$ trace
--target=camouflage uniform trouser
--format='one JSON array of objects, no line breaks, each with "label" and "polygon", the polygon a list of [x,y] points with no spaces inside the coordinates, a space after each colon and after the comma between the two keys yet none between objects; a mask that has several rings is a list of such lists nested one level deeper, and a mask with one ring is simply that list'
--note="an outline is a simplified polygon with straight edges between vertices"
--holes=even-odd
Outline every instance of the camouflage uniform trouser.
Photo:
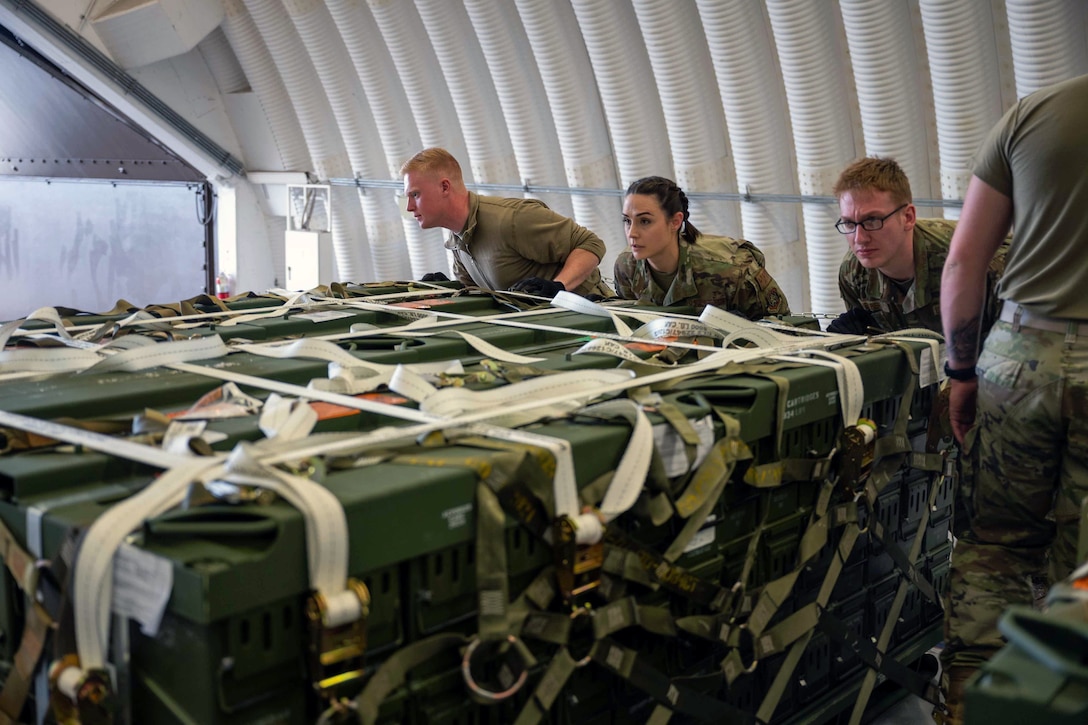
[{"label": "camouflage uniform trouser", "polygon": [[1032,605],[1033,595],[1028,576],[1046,571],[1048,552],[1050,581],[1066,577],[1075,566],[1080,503],[1088,492],[1088,333],[1070,334],[1013,326],[1000,320],[992,327],[979,360],[978,410],[976,424],[965,441],[963,492],[972,529],[959,538],[953,551],[945,625],[945,649],[941,656],[945,666],[978,667],[1004,644],[996,622],[1010,604]]}]

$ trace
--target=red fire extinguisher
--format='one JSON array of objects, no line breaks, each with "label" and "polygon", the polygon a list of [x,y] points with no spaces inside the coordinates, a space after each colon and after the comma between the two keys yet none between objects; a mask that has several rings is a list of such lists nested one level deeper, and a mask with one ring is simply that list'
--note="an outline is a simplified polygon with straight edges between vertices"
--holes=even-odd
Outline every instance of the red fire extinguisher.
[{"label": "red fire extinguisher", "polygon": [[217,298],[222,299],[226,299],[230,297],[231,293],[231,278],[227,273],[220,271],[215,278],[216,294]]}]

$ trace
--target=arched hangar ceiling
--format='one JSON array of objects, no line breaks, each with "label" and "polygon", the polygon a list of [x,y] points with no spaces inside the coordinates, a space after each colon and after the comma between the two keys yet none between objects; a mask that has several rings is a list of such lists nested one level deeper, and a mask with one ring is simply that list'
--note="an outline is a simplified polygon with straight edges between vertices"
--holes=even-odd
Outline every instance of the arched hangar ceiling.
[{"label": "arched hangar ceiling", "polygon": [[[423,232],[401,213],[399,166],[423,146],[445,146],[461,160],[468,181],[509,196],[529,192],[598,233],[610,247],[602,266],[606,278],[623,243],[619,191],[641,175],[674,177],[693,200],[692,217],[703,230],[748,238],[762,249],[795,310],[833,311],[841,307],[835,279],[846,244],[833,228],[838,209],[828,198],[842,166],[865,154],[893,156],[906,168],[922,213],[955,217],[970,174],[971,156],[985,132],[1015,99],[1044,85],[1087,72],[1085,4],[1078,0],[463,0],[41,0],[0,0],[0,23],[41,33],[40,11],[147,90],[187,123],[174,125],[142,101],[117,94],[153,125],[155,136],[221,184],[242,188],[249,183],[208,150],[216,145],[250,171],[299,172],[334,184],[334,244],[340,279],[353,280],[399,278],[444,268],[439,232]],[[63,50],[69,73],[96,76],[100,85],[121,84],[89,66],[70,42]],[[282,214],[269,195],[250,194],[265,216]],[[237,233],[264,237],[273,223],[240,225]],[[214,144],[194,142],[193,130]]]}]

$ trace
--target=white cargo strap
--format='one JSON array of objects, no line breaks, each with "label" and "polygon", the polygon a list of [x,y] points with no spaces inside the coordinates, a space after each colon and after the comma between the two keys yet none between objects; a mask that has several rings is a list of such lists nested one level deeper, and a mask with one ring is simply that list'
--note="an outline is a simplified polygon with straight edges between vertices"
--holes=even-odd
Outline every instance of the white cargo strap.
[{"label": "white cargo strap", "polygon": [[[644,342],[645,338],[636,338],[629,335],[621,335],[524,321],[524,317],[543,316],[556,313],[554,308],[542,308],[513,314],[490,316],[477,316],[433,310],[429,311],[443,320],[434,322],[435,326],[444,326],[466,323],[484,323],[504,327],[559,333],[583,338],[589,336],[618,340],[622,342]],[[379,305],[348,300],[344,303],[361,309],[392,312],[398,308],[387,305]],[[689,343],[662,341],[658,344],[674,347],[703,350],[713,350],[717,348]],[[387,328],[383,330],[371,330],[354,336],[367,336],[375,334],[396,334],[406,328]],[[352,335],[328,336],[323,339],[349,339]],[[805,331],[798,329],[803,335]]]},{"label": "white cargo strap", "polygon": [[[493,389],[478,391],[461,388],[449,388],[438,390],[420,402],[420,407],[426,413],[443,418],[456,418],[467,412],[503,409],[514,402],[552,399],[548,404],[528,409],[515,414],[499,416],[495,423],[502,426],[501,420],[516,420],[522,424],[548,416],[566,414],[599,396],[602,386],[628,380],[633,376],[633,371],[612,369],[563,372],[522,381]],[[562,396],[562,402],[553,399]]]},{"label": "white cargo strap", "polygon": [[795,341],[796,337],[786,335],[742,317],[708,304],[698,319],[709,326],[720,330],[726,333],[722,346],[727,345],[737,340],[744,340],[754,343],[759,347],[773,347],[788,341]]},{"label": "white cargo strap", "polygon": [[381,367],[392,367],[390,366],[381,366],[361,360],[330,341],[312,338],[303,338],[287,343],[242,343],[232,344],[232,350],[278,359],[312,359],[338,363],[344,366],[359,367],[371,367],[377,370]]},{"label": "white cargo strap", "polygon": [[321,485],[258,463],[246,450],[246,444],[239,444],[225,465],[217,458],[195,458],[168,470],[157,480],[139,493],[107,510],[89,528],[80,547],[74,570],[73,602],[75,617],[77,653],[83,670],[100,669],[105,665],[109,636],[113,557],[127,535],[147,520],[181,503],[191,483],[198,481],[226,480],[230,483],[257,486],[275,491],[300,511],[306,522],[307,550],[311,584],[327,602],[326,626],[336,626],[358,618],[360,611],[358,599],[346,589],[348,533],[345,514],[336,497]]},{"label": "white cargo strap", "polygon": [[857,426],[864,400],[864,383],[856,363],[846,357],[822,350],[805,350],[793,355],[773,355],[770,359],[832,368],[835,372],[841,413],[844,427]]},{"label": "white cargo strap", "polygon": [[258,426],[267,439],[274,439],[278,442],[290,441],[304,438],[310,434],[318,419],[317,412],[309,405],[297,399],[286,399],[275,393],[271,393],[262,406]]},{"label": "white cargo strap", "polygon": [[113,557],[125,537],[145,520],[180,503],[184,497],[189,485],[202,474],[222,465],[218,458],[192,458],[166,472],[141,492],[111,507],[92,523],[83,540],[73,570],[73,601],[77,652],[83,671],[104,668],[108,648],[110,616],[113,582],[111,572]]},{"label": "white cargo strap", "polygon": [[122,328],[139,325],[141,329],[164,330],[170,330],[180,326],[175,323],[175,317],[165,318],[154,315],[145,310],[139,310],[129,316],[119,321],[108,321],[103,323],[97,328],[79,333],[75,336],[82,341],[98,341],[108,333],[118,333]]},{"label": "white cargo strap", "polygon": [[610,318],[618,334],[624,336],[631,336],[632,332],[631,328],[612,311],[581,296],[567,291],[559,291],[551,301],[553,306],[595,316]]},{"label": "white cargo strap", "polygon": [[228,457],[221,480],[238,485],[251,485],[275,491],[302,514],[305,524],[310,586],[323,596],[327,606],[323,614],[324,624],[330,628],[358,619],[361,613],[359,598],[345,586],[348,579],[349,537],[346,516],[342,506],[334,494],[322,485],[304,477],[294,475],[264,464],[257,458],[250,444],[240,443]]},{"label": "white cargo strap", "polygon": [[[655,312],[639,311],[635,308],[628,306],[617,306],[616,303],[624,301],[617,298],[607,300],[609,306],[589,300],[574,293],[564,291],[557,294],[551,302],[554,306],[589,315],[614,318],[619,316],[632,318],[641,323],[646,323],[658,318],[663,313]],[[617,331],[621,326],[617,324]]]},{"label": "white cargo strap", "polygon": [[248,322],[281,317],[298,308],[310,304],[310,300],[306,293],[285,293],[286,299],[280,306],[270,309],[263,309],[258,312],[250,312],[225,319],[218,323],[221,326],[229,327]]},{"label": "white cargo strap", "polygon": [[[200,360],[208,360],[226,356],[230,352],[220,337],[216,335],[168,342],[156,342],[148,338],[131,335],[118,339],[125,342],[127,348],[112,354],[88,368],[85,372],[96,373],[120,371],[133,372],[155,367]],[[110,349],[113,345],[99,348],[104,352]]]},{"label": "white cargo strap", "polygon": [[[530,364],[541,361],[547,358],[526,356],[510,352],[490,343],[476,335],[458,330],[452,330],[444,334],[454,334],[461,338],[482,356],[503,362],[515,364]],[[432,337],[437,333],[430,332],[416,333],[402,332],[400,336],[412,338]]]},{"label": "white cargo strap", "polygon": [[637,499],[649,470],[654,446],[653,427],[641,406],[631,400],[617,399],[590,406],[581,411],[588,415],[608,417],[622,416],[632,424],[632,434],[599,508],[604,522],[609,522],[628,510]]},{"label": "white cargo strap", "polygon": [[910,328],[890,334],[873,337],[875,341],[886,340],[898,342],[922,342],[928,346],[928,355],[923,353],[920,360],[919,375],[919,387],[926,387],[932,384],[943,381],[946,377],[943,364],[945,357],[944,337],[938,333],[922,328]]},{"label": "white cargo strap", "polygon": [[66,347],[65,349],[49,348],[40,349],[34,348],[4,350],[11,336],[28,321],[37,320],[51,323],[62,341],[69,342],[71,338],[55,308],[49,307],[36,310],[25,318],[9,322],[0,327],[0,372],[38,372],[57,373],[85,369],[99,360],[98,355],[91,350]]},{"label": "white cargo strap", "polygon": [[726,337],[722,332],[701,321],[691,319],[671,318],[663,317],[654,319],[641,327],[634,333],[636,337],[645,337],[656,340],[664,338],[690,338],[707,337],[720,340]]}]

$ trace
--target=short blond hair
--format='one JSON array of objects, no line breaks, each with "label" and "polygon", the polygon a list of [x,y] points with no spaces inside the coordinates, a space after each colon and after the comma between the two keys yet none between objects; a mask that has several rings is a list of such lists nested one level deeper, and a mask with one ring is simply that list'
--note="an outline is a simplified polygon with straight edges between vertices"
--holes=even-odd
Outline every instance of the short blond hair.
[{"label": "short blond hair", "polygon": [[912,203],[912,196],[909,179],[894,159],[881,157],[866,157],[853,162],[842,171],[833,188],[834,195],[838,198],[848,191],[871,190],[890,193],[893,203],[902,204]]},{"label": "short blond hair", "polygon": [[452,181],[456,183],[462,183],[462,175],[461,166],[453,155],[445,149],[438,147],[431,147],[418,152],[404,163],[400,169],[401,177],[411,173],[423,172],[432,175],[448,177]]}]

